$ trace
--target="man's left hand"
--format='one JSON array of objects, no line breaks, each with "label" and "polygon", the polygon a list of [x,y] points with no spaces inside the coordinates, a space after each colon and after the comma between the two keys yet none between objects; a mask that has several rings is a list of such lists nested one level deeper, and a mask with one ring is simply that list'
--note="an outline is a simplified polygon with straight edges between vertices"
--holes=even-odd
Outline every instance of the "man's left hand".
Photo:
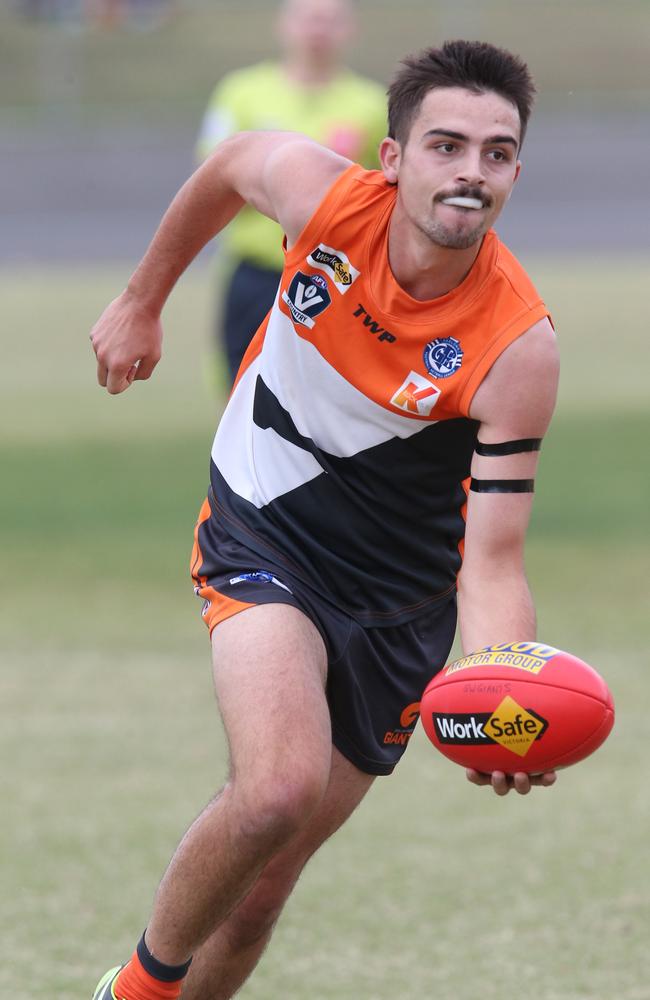
[{"label": "man's left hand", "polygon": [[466,772],[466,777],[470,782],[480,786],[491,785],[495,793],[500,796],[505,796],[512,789],[522,795],[528,794],[533,786],[549,787],[555,783],[557,776],[555,771],[551,771],[537,775],[530,775],[524,772],[518,772],[513,775],[507,775],[503,772],[497,771],[487,774],[468,768]]}]

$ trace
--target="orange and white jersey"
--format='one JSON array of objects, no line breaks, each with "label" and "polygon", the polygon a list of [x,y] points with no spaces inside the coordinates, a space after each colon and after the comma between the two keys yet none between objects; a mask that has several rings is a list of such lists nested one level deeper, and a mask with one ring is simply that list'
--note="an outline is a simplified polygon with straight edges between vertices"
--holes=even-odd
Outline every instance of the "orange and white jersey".
[{"label": "orange and white jersey", "polygon": [[387,259],[388,227],[397,192],[379,173],[352,166],[337,179],[287,255],[276,302],[249,348],[213,443],[211,473],[213,511],[230,533],[262,556],[272,556],[363,624],[373,626],[407,621],[453,593],[461,560],[458,546],[465,532],[462,510],[478,425],[468,417],[472,397],[492,364],[511,342],[549,313],[527,276],[493,231],[486,235],[474,266],[462,284],[442,297],[422,303],[410,297],[395,281]]}]

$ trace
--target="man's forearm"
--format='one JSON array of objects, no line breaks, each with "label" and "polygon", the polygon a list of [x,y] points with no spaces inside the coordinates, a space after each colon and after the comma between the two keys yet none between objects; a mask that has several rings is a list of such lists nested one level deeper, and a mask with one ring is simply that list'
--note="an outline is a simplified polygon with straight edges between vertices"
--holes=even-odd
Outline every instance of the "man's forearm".
[{"label": "man's forearm", "polygon": [[128,284],[128,293],[134,297],[142,307],[155,315],[159,315],[175,283],[204,246],[233,219],[245,202],[225,178],[225,171],[219,168],[226,163],[227,149],[221,149],[194,173],[180,190],[165,213],[152,241]]},{"label": "man's forearm", "polygon": [[536,636],[536,615],[531,593],[523,570],[519,572],[494,574],[464,578],[462,571],[459,581],[459,623],[463,650],[467,654],[488,645],[506,642],[533,640]]}]

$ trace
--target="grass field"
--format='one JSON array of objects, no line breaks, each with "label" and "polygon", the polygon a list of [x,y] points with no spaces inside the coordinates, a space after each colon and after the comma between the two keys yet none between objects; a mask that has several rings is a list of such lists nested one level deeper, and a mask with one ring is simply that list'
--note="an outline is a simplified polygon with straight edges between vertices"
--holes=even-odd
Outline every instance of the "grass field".
[{"label": "grass field", "polygon": [[[153,380],[113,399],[96,387],[87,330],[127,275],[117,267],[103,270],[6,272],[0,276],[4,323],[0,394],[1,518],[0,634],[1,872],[2,877],[0,995],[17,1000],[87,997],[101,971],[127,956],[143,927],[161,871],[184,828],[223,779],[224,743],[211,696],[208,647],[186,572],[193,522],[206,487],[208,453],[218,406],[205,376],[210,304],[208,272],[192,269],[175,294],[167,314],[167,352]],[[650,802],[644,765],[650,698],[648,448],[650,409],[643,366],[647,261],[526,261],[552,308],[561,339],[564,369],[558,416],[545,444],[528,559],[544,641],[575,651],[603,671],[617,698],[617,726],[598,756],[564,773],[554,790],[502,800],[472,787],[418,735],[394,777],[378,781],[364,806],[308,868],[256,977],[241,995],[248,1000],[391,1000],[406,993],[449,1000],[492,1000],[531,995],[540,1000],[648,1000],[647,955]]]}]

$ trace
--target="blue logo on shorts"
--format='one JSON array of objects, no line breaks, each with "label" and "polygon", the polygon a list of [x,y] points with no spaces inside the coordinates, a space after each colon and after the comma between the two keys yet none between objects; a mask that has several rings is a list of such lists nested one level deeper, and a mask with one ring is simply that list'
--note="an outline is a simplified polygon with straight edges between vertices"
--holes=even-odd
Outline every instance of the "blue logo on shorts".
[{"label": "blue logo on shorts", "polygon": [[463,352],[459,341],[452,337],[435,339],[427,344],[423,353],[424,363],[429,373],[437,378],[446,378],[454,374],[461,366],[463,358]]},{"label": "blue logo on shorts", "polygon": [[284,584],[276,577],[268,571],[260,570],[244,573],[229,580],[230,585],[244,582],[263,583],[272,583],[291,593],[288,587]]}]

